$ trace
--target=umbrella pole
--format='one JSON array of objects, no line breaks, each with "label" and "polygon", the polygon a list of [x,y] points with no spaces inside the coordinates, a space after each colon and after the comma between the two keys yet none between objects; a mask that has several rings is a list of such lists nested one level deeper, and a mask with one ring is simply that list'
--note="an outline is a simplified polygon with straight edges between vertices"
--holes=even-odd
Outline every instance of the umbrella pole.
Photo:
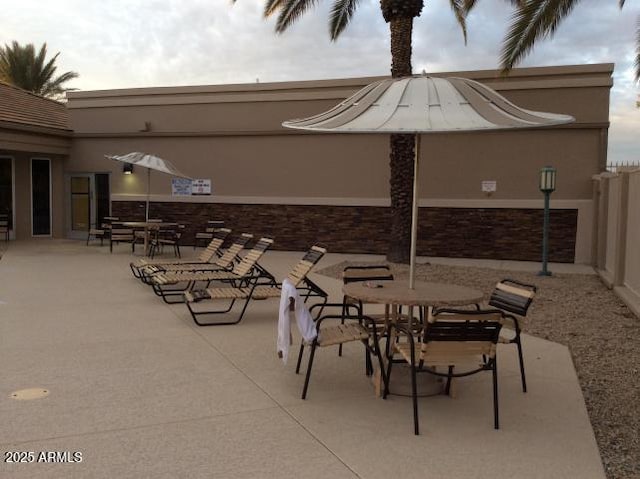
[{"label": "umbrella pole", "polygon": [[419,169],[420,139],[420,133],[415,133],[414,156],[414,170],[413,193],[412,215],[411,236],[410,263],[410,267],[409,288],[414,289],[417,240],[418,212],[419,207],[418,205],[419,189],[418,185]]},{"label": "umbrella pole", "polygon": [[148,173],[147,193],[146,208],[145,217],[145,221],[148,222],[149,218],[149,214],[150,194],[150,189],[151,173],[151,169],[147,167]]}]

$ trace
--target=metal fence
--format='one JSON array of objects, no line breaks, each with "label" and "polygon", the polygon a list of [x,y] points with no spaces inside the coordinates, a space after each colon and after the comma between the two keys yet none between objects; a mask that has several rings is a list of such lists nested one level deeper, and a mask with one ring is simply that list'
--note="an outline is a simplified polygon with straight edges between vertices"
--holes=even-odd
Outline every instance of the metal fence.
[{"label": "metal fence", "polygon": [[614,173],[622,171],[632,170],[635,169],[640,168],[640,160],[635,161],[629,161],[617,163],[611,163],[606,165],[606,171]]}]

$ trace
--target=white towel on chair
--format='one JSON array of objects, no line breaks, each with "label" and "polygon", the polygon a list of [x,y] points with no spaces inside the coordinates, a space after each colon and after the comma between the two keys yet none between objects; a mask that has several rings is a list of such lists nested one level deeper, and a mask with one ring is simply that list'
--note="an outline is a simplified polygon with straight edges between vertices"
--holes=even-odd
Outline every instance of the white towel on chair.
[{"label": "white towel on chair", "polygon": [[288,357],[289,349],[292,342],[289,305],[289,299],[293,298],[295,302],[295,317],[299,332],[305,341],[312,341],[317,335],[316,327],[309,311],[304,303],[300,298],[298,291],[295,286],[289,279],[285,279],[282,284],[282,291],[279,312],[277,350],[278,356],[282,358],[283,362],[286,364]]}]

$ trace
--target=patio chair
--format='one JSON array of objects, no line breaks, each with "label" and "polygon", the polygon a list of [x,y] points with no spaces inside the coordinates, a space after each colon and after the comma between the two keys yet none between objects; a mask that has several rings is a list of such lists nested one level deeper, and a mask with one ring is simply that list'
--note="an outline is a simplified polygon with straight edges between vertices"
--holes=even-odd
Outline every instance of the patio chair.
[{"label": "patio chair", "polygon": [[123,242],[130,243],[132,248],[132,253],[134,250],[134,230],[130,228],[125,228],[117,225],[113,225],[110,233],[109,240],[110,252],[113,253],[113,247],[114,243],[119,243]]},{"label": "patio chair", "polygon": [[0,214],[0,236],[4,236],[5,241],[9,242],[9,219],[8,215],[4,214]]},{"label": "patio chair", "polygon": [[103,220],[99,228],[96,223],[91,223],[89,231],[87,236],[86,245],[88,246],[91,239],[97,240],[98,238],[100,241],[100,245],[103,246],[104,240],[109,238],[110,233],[112,226],[112,222],[120,220],[118,219],[120,218],[108,216],[103,218]]},{"label": "patio chair", "polygon": [[[384,367],[380,348],[379,338],[377,334],[377,329],[373,323],[373,319],[362,314],[360,306],[356,304],[330,303],[312,305],[309,311],[319,308],[315,321],[318,335],[310,344],[310,352],[301,399],[306,400],[316,349],[334,346],[340,346],[347,343],[356,342],[361,342],[365,348],[366,356],[375,355],[378,359],[381,369]],[[330,320],[341,322],[338,324],[324,324]],[[336,311],[332,314],[323,314],[326,309]],[[300,357],[296,369],[296,374],[299,373]],[[383,370],[382,379],[386,382],[386,376]]]},{"label": "patio chair", "polygon": [[[229,287],[208,288],[188,291],[184,293],[186,305],[195,323],[200,326],[210,326],[236,324],[241,321],[251,299],[258,300],[272,298],[280,298],[282,283],[276,283],[272,275],[266,276],[258,274],[251,280],[237,283]],[[289,273],[287,277],[300,292],[305,302],[311,297],[317,297],[323,299],[323,304],[327,302],[328,295],[324,290],[308,278],[308,274],[317,264],[326,252],[325,248],[314,244]],[[214,314],[224,314],[230,312],[237,300],[245,300],[244,304],[238,318],[234,320],[203,323],[198,320],[199,316]],[[208,310],[193,307],[194,303],[198,303],[204,300],[214,301],[227,300],[231,302],[226,309]]]},{"label": "patio chair", "polygon": [[[259,278],[268,278],[270,284],[276,284],[275,278],[265,269],[259,265],[258,261],[271,245],[274,240],[263,236],[232,270],[202,271],[162,271],[151,276],[149,283],[152,287],[155,294],[163,298],[166,303],[173,304],[185,301],[184,292],[192,290],[197,283],[202,282],[208,287],[213,281],[231,282],[234,287],[247,286]],[[169,301],[173,297],[180,297],[180,301]],[[184,283],[184,286],[173,287]]]},{"label": "patio chair", "polygon": [[[220,228],[216,232],[206,248],[199,254],[197,258],[191,259],[169,261],[165,259],[159,260],[145,259],[141,259],[134,262],[130,263],[130,267],[135,278],[140,278],[142,274],[141,270],[147,270],[148,274],[160,270],[164,267],[175,265],[186,265],[209,264],[216,255],[220,254],[220,250],[224,242],[231,231],[230,229]],[[252,237],[252,235],[243,235],[241,244],[237,252],[239,253],[244,246]]]},{"label": "patio chair", "polygon": [[210,220],[206,222],[206,226],[203,231],[198,232],[195,234],[194,245],[194,250],[201,244],[205,244],[212,239],[214,234],[217,229],[224,227],[224,221]]},{"label": "patio chair", "polygon": [[[506,278],[499,282],[492,293],[488,303],[489,305],[498,309],[504,313],[504,316],[510,319],[513,325],[514,331],[514,336],[510,339],[501,334],[500,343],[507,344],[515,344],[517,348],[521,376],[522,392],[527,392],[525,372],[521,339],[521,328],[519,322],[518,317],[526,317],[529,308],[537,291],[537,286]],[[504,329],[510,329],[508,323]]]},{"label": "patio chair", "polygon": [[150,257],[153,259],[156,253],[162,251],[165,246],[169,246],[173,248],[175,257],[181,258],[180,249],[180,242],[186,225],[178,224],[173,228],[165,230],[159,230],[158,234],[150,241]]},{"label": "patio chair", "polygon": [[[394,276],[388,265],[367,265],[365,266],[349,266],[345,267],[342,274],[343,284],[347,284],[357,282],[377,282],[394,281]],[[349,303],[357,303],[364,314],[371,319],[370,325],[376,327],[378,336],[383,337],[386,335],[386,321],[389,313],[388,308],[385,313],[379,314],[372,314],[365,311],[365,305],[362,301],[356,300],[345,295],[342,300],[345,305]],[[369,375],[373,373],[371,360],[371,356],[367,354],[366,366]],[[424,313],[421,307],[419,311],[420,316],[416,320],[415,325],[420,326],[423,322]],[[406,322],[408,319],[408,315],[402,313],[402,308],[400,306],[398,320]],[[338,349],[338,354],[342,356],[342,344]]]},{"label": "patio chair", "polygon": [[[505,278],[496,284],[495,288],[491,294],[488,305],[495,308],[503,314],[505,318],[509,319],[502,331],[499,341],[502,344],[515,344],[517,349],[521,379],[521,383],[523,392],[527,393],[527,388],[523,355],[523,351],[521,341],[521,328],[518,317],[526,317],[529,308],[537,291],[537,286],[521,282],[511,279]],[[434,313],[457,313],[462,311],[458,309],[447,308],[445,309],[437,309]],[[511,330],[513,327],[513,337],[508,337],[504,334],[506,330]],[[493,311],[490,309],[482,309],[480,305],[476,305],[477,311]]]},{"label": "patio chair", "polygon": [[[150,248],[150,244],[153,239],[157,238],[163,219],[149,219],[145,222],[149,224],[157,223],[159,225],[157,227],[153,227],[149,226],[149,228],[141,227],[133,227],[134,232],[133,249],[135,253],[135,244],[144,244],[147,238],[147,242],[148,248]],[[149,254],[149,251],[145,251],[144,254]]]},{"label": "patio chair", "polygon": [[[348,266],[344,268],[342,274],[343,284],[347,284],[355,282],[363,282],[370,281],[374,282],[385,281],[393,281],[394,277],[388,265],[368,265],[364,266]],[[343,298],[343,304],[354,303],[358,303],[363,312],[364,304],[360,301],[350,298],[345,295]],[[377,319],[376,323],[379,324],[384,318],[377,315]],[[342,344],[337,350],[340,357],[342,354]],[[370,362],[367,360],[367,368],[370,369]],[[374,318],[370,314],[369,318]]]},{"label": "patio chair", "polygon": [[[408,328],[406,324],[390,324],[391,332],[399,335],[395,341],[388,341],[386,350],[387,364],[384,398],[389,394],[389,387],[394,363],[401,362],[409,364],[411,373],[414,433],[419,436],[419,427],[416,377],[418,373],[426,373],[447,378],[445,392],[449,395],[452,378],[464,377],[484,371],[492,371],[494,420],[494,428],[499,430],[497,366],[497,345],[503,321],[503,314],[499,311],[471,311],[467,310],[456,313],[440,313],[430,318],[422,332],[417,334]],[[394,353],[400,353],[400,360],[394,359]],[[445,368],[448,372],[439,372],[436,368]]]}]

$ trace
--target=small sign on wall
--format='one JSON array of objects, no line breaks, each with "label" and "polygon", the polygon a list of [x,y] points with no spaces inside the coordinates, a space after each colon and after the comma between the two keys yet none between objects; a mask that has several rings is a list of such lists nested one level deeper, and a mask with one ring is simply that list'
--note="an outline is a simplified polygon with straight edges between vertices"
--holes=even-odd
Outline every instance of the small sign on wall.
[{"label": "small sign on wall", "polygon": [[172,196],[191,196],[192,192],[192,180],[183,178],[172,178]]},{"label": "small sign on wall", "polygon": [[489,193],[491,193],[496,192],[497,188],[497,181],[493,180],[484,180],[486,181],[482,181],[482,192]]},{"label": "small sign on wall", "polygon": [[211,195],[211,179],[193,179],[191,186],[191,195]]}]

